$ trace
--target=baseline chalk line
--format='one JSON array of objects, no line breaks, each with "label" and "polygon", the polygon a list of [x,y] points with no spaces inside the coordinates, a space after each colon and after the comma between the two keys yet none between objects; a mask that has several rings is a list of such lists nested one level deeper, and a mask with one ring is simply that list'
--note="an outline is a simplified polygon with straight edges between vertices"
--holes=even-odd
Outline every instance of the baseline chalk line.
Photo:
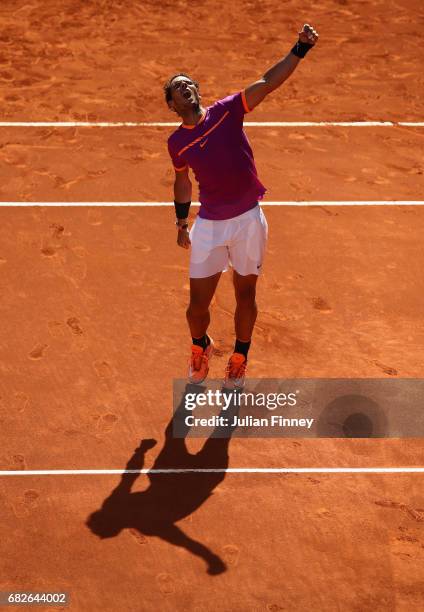
[{"label": "baseline chalk line", "polygon": [[[251,122],[247,121],[243,123],[245,127],[280,127],[284,128],[307,127],[392,127],[400,126],[407,127],[424,127],[424,121],[415,122],[395,121],[323,121],[319,122],[307,121],[265,121]],[[182,124],[179,122],[101,122],[79,121],[9,121],[0,122],[0,127],[50,127],[54,128],[87,127],[111,128],[120,127],[177,127]]]},{"label": "baseline chalk line", "polygon": [[[307,206],[311,207],[348,206],[420,206],[424,205],[424,200],[413,200],[409,201],[403,200],[379,200],[375,201],[261,201],[261,206]],[[7,202],[0,202],[0,207],[32,207],[36,206],[49,207],[55,207],[59,206],[68,207],[174,207],[174,202],[168,202],[153,201],[149,202],[19,202],[15,201]],[[192,206],[200,206],[199,202],[192,202]]]},{"label": "baseline chalk line", "polygon": [[202,474],[215,473],[242,474],[304,474],[315,473],[338,474],[389,474],[424,473],[424,467],[359,467],[355,468],[343,467],[336,468],[318,467],[307,467],[303,468],[202,468],[196,469],[192,468],[184,469],[153,469],[130,470],[108,469],[54,470],[6,470],[0,471],[0,476],[34,476],[77,475],[112,475],[135,474],[187,474],[198,473]]}]

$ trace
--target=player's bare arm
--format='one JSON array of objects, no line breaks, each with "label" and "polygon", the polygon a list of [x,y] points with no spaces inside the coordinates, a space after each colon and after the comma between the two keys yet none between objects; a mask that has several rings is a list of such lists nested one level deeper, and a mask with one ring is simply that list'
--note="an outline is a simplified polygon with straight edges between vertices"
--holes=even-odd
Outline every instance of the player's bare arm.
[{"label": "player's bare arm", "polygon": [[[191,202],[192,194],[192,184],[189,175],[188,166],[184,170],[175,170],[174,193],[174,202],[185,203]],[[177,220],[177,244],[183,248],[188,249],[190,245],[190,242],[188,228],[188,221],[187,217],[179,217]]]},{"label": "player's bare arm", "polygon": [[251,110],[264,100],[265,97],[284,83],[294,71],[308,50],[316,44],[318,40],[318,34],[312,26],[305,24],[301,32],[299,32],[299,38],[298,42],[288,55],[274,65],[264,74],[262,78],[256,81],[246,88],[245,93],[247,106]]}]

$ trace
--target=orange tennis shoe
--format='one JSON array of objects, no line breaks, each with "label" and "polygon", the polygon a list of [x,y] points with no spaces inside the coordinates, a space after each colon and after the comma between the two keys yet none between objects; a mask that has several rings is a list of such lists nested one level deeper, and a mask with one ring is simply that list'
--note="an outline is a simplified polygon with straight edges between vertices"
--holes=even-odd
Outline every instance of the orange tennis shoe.
[{"label": "orange tennis shoe", "polygon": [[245,378],[247,363],[245,356],[240,353],[233,353],[228,362],[226,369],[224,383],[224,388],[229,389],[240,389],[244,387],[245,382]]},{"label": "orange tennis shoe", "polygon": [[193,344],[191,348],[191,353],[189,365],[189,372],[188,379],[191,384],[201,384],[207,376],[209,369],[209,362],[213,354],[213,348],[214,344],[212,339],[209,335],[210,343],[204,350],[199,346]]}]

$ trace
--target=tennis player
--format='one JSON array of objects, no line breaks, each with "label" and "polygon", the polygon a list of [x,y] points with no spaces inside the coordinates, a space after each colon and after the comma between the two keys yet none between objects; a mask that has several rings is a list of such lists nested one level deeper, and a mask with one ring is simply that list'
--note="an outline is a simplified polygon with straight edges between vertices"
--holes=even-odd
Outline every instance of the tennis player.
[{"label": "tennis player", "polygon": [[[206,109],[202,106],[198,83],[182,72],[172,76],[164,86],[165,96],[168,107],[182,118],[182,124],[168,138],[168,148],[175,171],[174,194],[178,245],[187,249],[191,246],[190,267],[190,302],[186,313],[192,339],[188,378],[191,383],[200,384],[208,375],[210,359],[213,353],[213,340],[207,333],[210,320],[209,307],[221,275],[231,264],[236,299],[235,320],[235,346],[226,368],[224,386],[228,388],[242,388],[244,384],[248,354],[257,313],[256,284],[261,271],[268,231],[267,222],[259,203],[266,191],[258,177],[251,148],[243,128],[244,115],[251,111],[271,93],[285,82],[318,39],[318,33],[307,23],[299,34],[299,39],[287,56],[275,64],[259,79],[240,92],[222,99]],[[188,218],[192,195],[192,185],[189,173],[191,167],[199,186],[200,208],[194,224],[189,232]]]}]

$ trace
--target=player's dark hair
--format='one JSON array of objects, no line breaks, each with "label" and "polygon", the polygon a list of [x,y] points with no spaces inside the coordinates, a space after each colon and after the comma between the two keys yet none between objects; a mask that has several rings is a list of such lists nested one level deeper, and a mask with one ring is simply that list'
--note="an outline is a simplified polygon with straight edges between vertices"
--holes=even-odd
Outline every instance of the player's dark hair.
[{"label": "player's dark hair", "polygon": [[199,91],[199,84],[195,81],[188,75],[185,73],[180,72],[180,73],[175,74],[168,79],[163,88],[164,89],[165,99],[167,103],[171,101],[172,99],[171,87],[172,83],[173,80],[178,77],[181,76],[188,78],[195,86],[198,91]]}]

